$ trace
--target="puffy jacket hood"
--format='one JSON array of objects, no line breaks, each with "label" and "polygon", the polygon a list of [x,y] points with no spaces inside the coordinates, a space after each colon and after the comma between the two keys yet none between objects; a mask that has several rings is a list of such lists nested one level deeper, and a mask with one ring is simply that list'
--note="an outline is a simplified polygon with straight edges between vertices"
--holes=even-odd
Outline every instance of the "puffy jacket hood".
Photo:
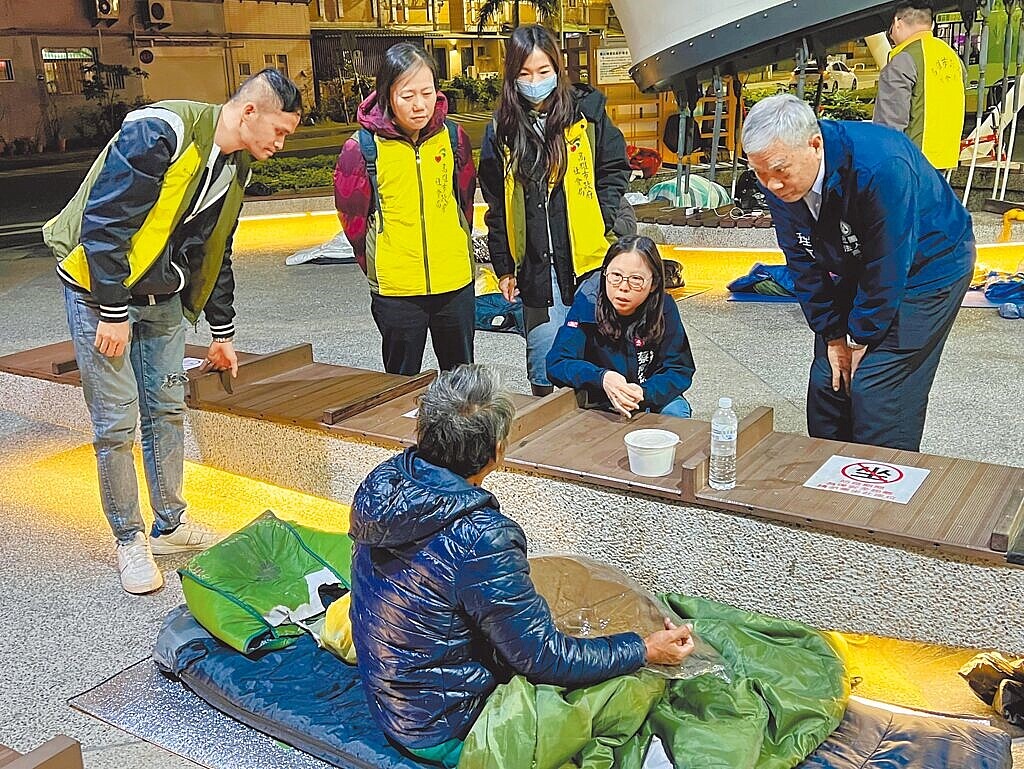
[{"label": "puffy jacket hood", "polygon": [[483,508],[499,509],[499,503],[489,491],[471,485],[463,478],[448,470],[431,464],[419,456],[415,448],[410,448],[377,467],[362,483],[356,493],[351,514],[350,535],[355,542],[369,546],[398,547],[427,539],[457,519]]},{"label": "puffy jacket hood", "polygon": [[[406,136],[386,113],[383,104],[379,102],[377,92],[373,90],[359,106],[357,112],[357,120],[362,127],[383,138],[409,140]],[[434,113],[420,135],[420,142],[438,133],[443,129],[448,109],[447,100],[443,92],[438,91]]]}]

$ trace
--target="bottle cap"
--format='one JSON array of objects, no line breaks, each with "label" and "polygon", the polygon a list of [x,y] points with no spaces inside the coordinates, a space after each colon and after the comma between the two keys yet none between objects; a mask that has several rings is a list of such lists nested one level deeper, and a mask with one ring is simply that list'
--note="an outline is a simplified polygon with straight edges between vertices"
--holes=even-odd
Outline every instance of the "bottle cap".
[{"label": "bottle cap", "polygon": [[720,408],[724,409],[728,409],[732,407],[732,399],[729,397],[721,397],[718,404]]}]

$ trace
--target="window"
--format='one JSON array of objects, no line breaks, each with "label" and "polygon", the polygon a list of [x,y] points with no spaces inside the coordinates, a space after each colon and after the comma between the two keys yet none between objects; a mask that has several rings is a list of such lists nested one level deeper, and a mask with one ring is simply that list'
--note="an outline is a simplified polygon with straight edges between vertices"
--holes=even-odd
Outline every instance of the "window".
[{"label": "window", "polygon": [[251,74],[251,66],[249,62],[240,62],[238,66],[239,66],[239,75],[243,77],[249,77]]},{"label": "window", "polygon": [[43,62],[47,93],[53,94],[82,94],[82,81],[88,78],[88,74],[83,68],[95,62],[96,58],[95,48],[43,48],[41,52]]},{"label": "window", "polygon": [[7,81],[14,81],[14,74],[12,61],[7,59],[0,59],[0,82]]},{"label": "window", "polygon": [[265,67],[277,68],[284,77],[289,77],[288,70],[288,60],[286,55],[280,54],[264,54],[264,61]]}]

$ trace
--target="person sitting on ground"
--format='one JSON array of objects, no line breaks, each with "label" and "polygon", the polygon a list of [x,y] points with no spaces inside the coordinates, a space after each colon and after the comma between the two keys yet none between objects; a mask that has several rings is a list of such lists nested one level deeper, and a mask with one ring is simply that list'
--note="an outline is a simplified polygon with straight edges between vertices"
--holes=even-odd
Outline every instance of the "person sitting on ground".
[{"label": "person sitting on ground", "polygon": [[362,482],[353,499],[350,532],[353,542],[351,620],[360,673],[370,710],[388,738],[417,757],[455,767],[465,739],[491,692],[518,673],[533,683],[577,688],[635,672],[646,664],[679,664],[693,649],[689,628],[670,625],[644,639],[634,633],[584,639],[567,636],[557,629],[548,606],[531,581],[525,532],[502,512],[497,498],[479,485],[501,460],[516,409],[499,387],[497,373],[484,365],[466,364],[439,375],[422,396],[417,415],[417,445],[381,464]]},{"label": "person sitting on ground", "polygon": [[695,366],[688,339],[675,302],[664,291],[664,269],[657,247],[651,239],[641,236],[629,236],[618,240],[607,252],[601,269],[583,283],[547,358],[548,376],[556,385],[571,387],[586,394],[588,403],[629,416],[636,410],[657,412],[683,418],[691,416],[691,407],[683,395],[692,383]]}]

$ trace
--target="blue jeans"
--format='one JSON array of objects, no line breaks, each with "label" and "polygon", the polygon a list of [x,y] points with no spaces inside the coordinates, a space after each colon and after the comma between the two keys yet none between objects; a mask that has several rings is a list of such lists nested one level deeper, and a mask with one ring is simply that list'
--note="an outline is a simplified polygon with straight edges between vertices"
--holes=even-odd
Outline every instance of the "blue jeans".
[{"label": "blue jeans", "polygon": [[690,418],[692,414],[692,408],[684,396],[679,396],[664,406],[659,413],[665,415],[683,418]]},{"label": "blue jeans", "polygon": [[560,290],[553,266],[551,272],[553,306],[549,307],[536,308],[524,305],[524,317],[526,329],[527,351],[527,368],[528,378],[531,385],[544,386],[552,386],[547,376],[546,360],[547,354],[551,350],[556,333],[564,324],[570,306],[563,304]]},{"label": "blue jeans", "polygon": [[99,319],[98,309],[89,296],[65,288],[66,311],[86,402],[92,420],[103,511],[118,542],[127,542],[146,528],[138,505],[139,493],[133,455],[135,430],[141,414],[142,452],[151,505],[155,516],[153,534],[175,529],[184,510],[183,487],[185,388],[187,378],[183,371],[185,328],[179,296],[158,304],[128,308],[131,333],[127,354],[113,359],[102,354],[93,346]]}]

